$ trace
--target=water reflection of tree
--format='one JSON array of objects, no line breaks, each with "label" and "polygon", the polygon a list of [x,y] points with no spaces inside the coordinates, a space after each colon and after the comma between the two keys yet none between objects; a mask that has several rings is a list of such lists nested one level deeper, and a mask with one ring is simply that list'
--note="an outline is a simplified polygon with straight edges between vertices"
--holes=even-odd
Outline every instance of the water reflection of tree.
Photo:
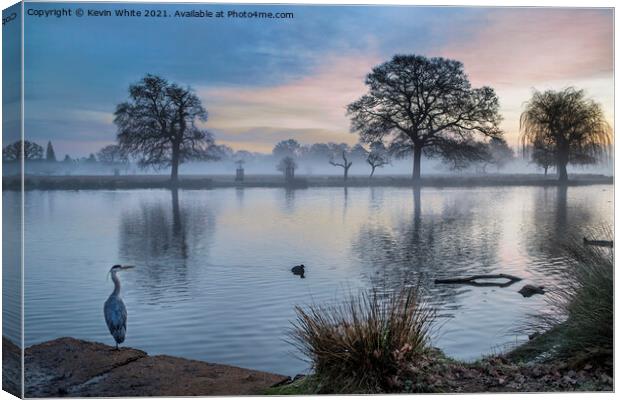
[{"label": "water reflection of tree", "polygon": [[540,274],[540,279],[553,278],[553,275],[564,269],[566,265],[564,245],[573,240],[580,241],[589,228],[592,220],[592,212],[587,206],[581,205],[576,202],[569,202],[570,191],[576,188],[570,188],[565,185],[541,188],[534,191],[534,204],[530,222],[526,226],[524,234],[529,255],[535,260],[528,268],[535,273]]},{"label": "water reflection of tree", "polygon": [[240,209],[243,209],[244,203],[245,192],[245,188],[241,187],[237,187],[235,190],[235,193],[238,204]]},{"label": "water reflection of tree", "polygon": [[295,193],[296,189],[288,187],[284,189],[284,194],[285,194],[284,198],[285,202],[284,205],[284,209],[287,213],[292,214],[294,214],[295,210]]},{"label": "water reflection of tree", "polygon": [[344,185],[343,198],[343,207],[342,216],[344,222],[346,220],[346,216],[349,205],[349,197],[348,188],[346,184]]},{"label": "water reflection of tree", "polygon": [[448,285],[434,285],[434,279],[441,278],[491,273],[497,261],[498,244],[501,236],[500,223],[491,212],[476,213],[476,203],[473,199],[461,196],[446,198],[442,210],[438,213],[422,213],[423,195],[419,189],[413,189],[413,209],[410,215],[404,216],[393,223],[384,219],[374,218],[363,226],[353,244],[354,252],[360,260],[370,281],[374,286],[388,290],[396,289],[404,285],[422,284],[430,294],[433,302],[437,304],[450,304],[454,307],[458,306],[454,298],[461,293],[473,290],[469,287]]},{"label": "water reflection of tree", "polygon": [[179,190],[170,190],[170,204],[164,200],[143,202],[137,207],[124,212],[121,219],[119,237],[119,253],[121,259],[139,266],[135,271],[138,278],[136,282],[149,290],[151,295],[157,296],[163,294],[170,285],[187,286],[188,281],[187,270],[188,260],[200,249],[204,248],[203,243],[210,240],[214,233],[215,215],[206,205],[202,207],[193,202],[190,206],[179,199]]}]

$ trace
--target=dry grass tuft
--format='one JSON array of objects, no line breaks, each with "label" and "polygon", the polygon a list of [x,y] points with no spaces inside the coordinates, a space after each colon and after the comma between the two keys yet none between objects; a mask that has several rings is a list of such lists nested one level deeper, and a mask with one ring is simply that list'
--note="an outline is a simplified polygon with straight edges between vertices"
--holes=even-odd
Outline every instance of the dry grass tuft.
[{"label": "dry grass tuft", "polygon": [[398,386],[399,369],[403,366],[415,365],[416,357],[421,356],[427,351],[429,343],[429,334],[435,314],[422,299],[417,288],[405,288],[401,291],[381,297],[376,290],[366,291],[351,297],[341,305],[329,307],[311,306],[306,310],[296,306],[297,317],[292,334],[293,342],[312,362],[316,376],[324,391],[353,393],[358,392],[389,392]]}]

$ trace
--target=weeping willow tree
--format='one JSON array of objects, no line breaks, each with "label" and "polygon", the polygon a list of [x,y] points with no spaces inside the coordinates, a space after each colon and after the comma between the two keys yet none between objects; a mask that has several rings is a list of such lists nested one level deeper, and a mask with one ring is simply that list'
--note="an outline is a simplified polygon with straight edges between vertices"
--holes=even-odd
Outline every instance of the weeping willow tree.
[{"label": "weeping willow tree", "polygon": [[571,87],[558,91],[549,90],[544,92],[535,91],[520,117],[521,142],[524,147],[541,143],[546,143],[554,156],[560,182],[566,182],[568,178],[566,166],[570,164],[590,164],[598,162],[607,152],[611,143],[611,129],[605,118],[600,104],[587,98],[584,91]]}]

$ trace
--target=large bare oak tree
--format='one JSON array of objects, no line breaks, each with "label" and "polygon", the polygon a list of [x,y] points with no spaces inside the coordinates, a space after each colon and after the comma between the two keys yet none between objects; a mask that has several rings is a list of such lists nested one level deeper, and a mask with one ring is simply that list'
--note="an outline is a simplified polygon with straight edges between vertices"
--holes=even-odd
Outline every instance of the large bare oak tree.
[{"label": "large bare oak tree", "polygon": [[122,151],[137,158],[140,166],[158,168],[171,167],[171,183],[175,186],[178,182],[178,170],[181,163],[191,160],[207,160],[215,158],[208,148],[214,144],[213,136],[207,131],[198,127],[197,121],[207,121],[207,112],[192,89],[179,86],[160,77],[149,74],[137,83],[130,86],[129,90],[130,96],[129,101],[119,104],[116,109],[114,121],[118,128],[117,138]]},{"label": "large bare oak tree", "polygon": [[413,154],[413,181],[420,180],[422,152],[429,157],[442,156],[463,150],[464,155],[472,154],[477,147],[471,145],[476,136],[501,137],[502,133],[498,127],[500,120],[498,98],[491,87],[472,88],[461,62],[443,58],[429,58],[418,55],[396,55],[389,61],[375,67],[366,77],[367,93],[347,107],[347,113],[351,119],[351,132],[358,132],[362,141],[368,143],[386,140],[395,153],[406,151]]},{"label": "large bare oak tree", "polygon": [[43,159],[43,147],[33,142],[19,140],[15,142],[6,146],[3,150],[3,161],[20,161],[22,158],[22,153],[25,160],[39,160]]}]

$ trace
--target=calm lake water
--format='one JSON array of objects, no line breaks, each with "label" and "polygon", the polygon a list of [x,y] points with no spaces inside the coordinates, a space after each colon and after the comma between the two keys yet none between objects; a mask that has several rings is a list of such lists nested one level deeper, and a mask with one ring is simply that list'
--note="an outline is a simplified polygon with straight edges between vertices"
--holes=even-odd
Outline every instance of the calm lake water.
[{"label": "calm lake water", "polygon": [[[524,338],[515,333],[531,315],[546,309],[543,295],[524,299],[517,291],[526,283],[553,287],[566,264],[555,242],[572,235],[579,238],[590,228],[613,223],[613,186],[599,185],[564,189],[532,187],[422,189],[419,199],[408,188],[315,188],[291,191],[283,189],[228,189],[179,191],[177,196],[166,190],[90,191],[35,191],[26,193],[25,340],[27,346],[64,335],[114,344],[103,319],[102,305],[112,289],[112,281],[106,278],[110,266],[117,263],[135,264],[136,268],[121,274],[123,296],[129,312],[126,346],[140,348],[151,354],[167,354],[287,374],[302,373],[309,367],[286,341],[296,305],[323,304],[337,301],[352,292],[376,284],[387,291],[420,281],[442,317],[432,343],[457,359],[470,360],[502,349]],[[507,288],[433,285],[433,279],[505,272],[525,279]],[[5,192],[4,213],[13,214],[19,209],[18,193]],[[289,268],[302,262],[308,267],[305,280],[291,274]],[[15,333],[7,328],[4,333],[11,336]]]}]

